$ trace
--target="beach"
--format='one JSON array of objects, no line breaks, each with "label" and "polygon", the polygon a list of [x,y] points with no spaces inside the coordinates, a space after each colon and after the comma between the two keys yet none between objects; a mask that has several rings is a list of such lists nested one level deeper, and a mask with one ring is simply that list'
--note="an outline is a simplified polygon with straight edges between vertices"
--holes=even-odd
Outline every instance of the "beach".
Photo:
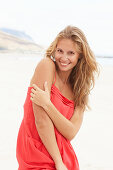
[{"label": "beach", "polygon": [[[90,98],[89,96],[90,101],[91,111],[85,111],[82,125],[77,135],[71,142],[79,161],[80,166],[80,170],[113,170],[113,109],[113,64],[113,60],[110,62],[105,62],[101,63],[100,76],[96,80],[95,86],[91,93]],[[0,164],[1,168],[0,169],[5,170],[9,169],[14,170],[18,169],[18,164],[16,158],[16,143],[18,132],[23,116],[23,107],[27,92],[28,87],[36,66],[43,56],[40,56],[36,54],[32,54],[4,53],[0,55],[0,92],[1,96],[0,101],[0,158]]]}]

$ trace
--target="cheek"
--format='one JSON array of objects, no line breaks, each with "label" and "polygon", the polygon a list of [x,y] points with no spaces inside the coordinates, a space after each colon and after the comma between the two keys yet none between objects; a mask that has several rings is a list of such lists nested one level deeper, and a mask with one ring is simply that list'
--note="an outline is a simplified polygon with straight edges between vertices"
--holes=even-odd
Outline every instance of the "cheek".
[{"label": "cheek", "polygon": [[55,56],[55,60],[59,60],[61,58],[59,56]]},{"label": "cheek", "polygon": [[57,60],[61,57],[59,55],[55,55],[55,59]]},{"label": "cheek", "polygon": [[70,61],[74,64],[77,64],[78,60],[78,57],[73,59]]}]

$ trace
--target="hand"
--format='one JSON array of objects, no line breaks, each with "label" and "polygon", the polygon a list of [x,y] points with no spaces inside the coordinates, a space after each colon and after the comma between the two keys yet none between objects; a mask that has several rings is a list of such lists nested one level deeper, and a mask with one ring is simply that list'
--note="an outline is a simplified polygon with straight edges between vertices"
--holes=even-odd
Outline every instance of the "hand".
[{"label": "hand", "polygon": [[46,106],[50,101],[50,93],[48,89],[47,82],[45,82],[44,85],[45,91],[44,91],[41,89],[35,84],[33,84],[33,88],[31,89],[32,93],[30,93],[31,97],[30,100],[31,98],[32,102],[44,108],[46,107]]},{"label": "hand", "polygon": [[66,166],[65,166],[63,162],[62,163],[56,164],[56,170],[68,170]]}]

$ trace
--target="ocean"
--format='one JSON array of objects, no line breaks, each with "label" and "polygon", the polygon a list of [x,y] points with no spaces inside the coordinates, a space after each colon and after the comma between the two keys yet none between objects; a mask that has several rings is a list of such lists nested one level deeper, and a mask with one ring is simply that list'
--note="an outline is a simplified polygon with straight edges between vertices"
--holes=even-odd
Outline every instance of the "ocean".
[{"label": "ocean", "polygon": [[[34,54],[30,53],[32,54],[28,53],[29,54],[25,53],[0,53],[0,59],[6,58],[7,60],[7,57],[11,59],[11,60],[15,59],[13,60],[26,60],[24,61],[28,60],[29,62],[29,60],[37,62],[41,60],[43,57],[44,59],[44,54],[40,53],[42,54]],[[113,66],[113,57],[96,57],[96,60],[100,65],[105,66],[110,66],[108,65]]]}]

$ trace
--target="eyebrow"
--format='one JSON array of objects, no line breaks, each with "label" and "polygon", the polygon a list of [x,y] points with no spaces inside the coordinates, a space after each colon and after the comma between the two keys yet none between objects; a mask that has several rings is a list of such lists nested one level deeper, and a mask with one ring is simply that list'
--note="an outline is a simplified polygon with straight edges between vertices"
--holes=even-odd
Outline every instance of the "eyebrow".
[{"label": "eyebrow", "polygon": [[57,47],[57,49],[61,49],[62,51],[62,49]]},{"label": "eyebrow", "polygon": [[[76,53],[74,52],[76,51],[71,50],[67,51],[70,52]],[[62,51],[64,50],[60,48],[56,48],[62,50]]]}]

